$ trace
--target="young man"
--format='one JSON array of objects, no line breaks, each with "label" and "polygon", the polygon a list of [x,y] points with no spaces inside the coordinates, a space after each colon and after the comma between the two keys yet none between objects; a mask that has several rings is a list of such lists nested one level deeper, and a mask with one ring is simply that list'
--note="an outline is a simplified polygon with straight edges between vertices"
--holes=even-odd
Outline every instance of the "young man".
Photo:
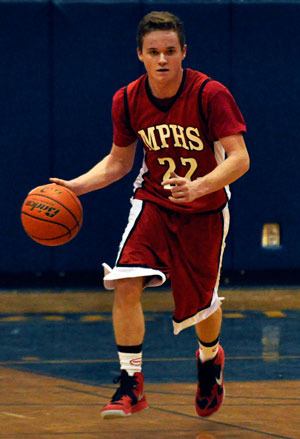
[{"label": "young man", "polygon": [[243,175],[249,169],[249,158],[243,137],[246,127],[242,116],[230,92],[220,83],[195,70],[181,68],[187,51],[182,23],[179,18],[168,12],[150,12],[139,23],[137,37],[137,54],[147,73],[116,92],[113,99],[112,110],[114,132],[111,152],[88,172],[70,181],[52,178],[51,181],[67,186],[79,195],[104,187],[121,178],[132,169],[138,139],[144,147],[144,160],[135,184],[128,224],[122,238],[114,269],[105,264],[104,286],[115,290],[113,310],[113,326],[120,362],[120,386],[101,413],[103,418],[126,416],[147,408],[142,370],[142,346],[145,330],[144,318],[140,299],[144,287],[161,285],[168,277],[171,282],[175,306],[173,321],[175,334],[194,324],[199,343],[196,355],[198,378],[195,405],[198,416],[208,416],[220,408],[224,393],[223,385],[224,351],[219,343],[222,315],[217,291],[225,240],[229,224],[228,203],[229,195],[228,185]]}]

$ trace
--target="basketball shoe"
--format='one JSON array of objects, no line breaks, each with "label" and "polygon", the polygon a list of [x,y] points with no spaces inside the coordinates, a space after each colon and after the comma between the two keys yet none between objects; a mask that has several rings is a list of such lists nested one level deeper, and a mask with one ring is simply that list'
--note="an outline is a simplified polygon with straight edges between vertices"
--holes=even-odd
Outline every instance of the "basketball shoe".
[{"label": "basketball shoe", "polygon": [[224,392],[224,383],[223,374],[224,370],[225,356],[223,348],[219,344],[218,352],[215,358],[202,363],[199,357],[199,350],[196,351],[198,376],[198,383],[195,401],[195,406],[197,414],[202,417],[209,416],[218,410],[223,402]]},{"label": "basketball shoe", "polygon": [[115,382],[120,382],[120,385],[114,394],[111,400],[101,411],[101,415],[103,419],[115,418],[128,416],[149,407],[143,392],[144,382],[144,378],[143,373],[137,372],[132,376],[128,375],[127,371],[121,369],[121,374]]}]

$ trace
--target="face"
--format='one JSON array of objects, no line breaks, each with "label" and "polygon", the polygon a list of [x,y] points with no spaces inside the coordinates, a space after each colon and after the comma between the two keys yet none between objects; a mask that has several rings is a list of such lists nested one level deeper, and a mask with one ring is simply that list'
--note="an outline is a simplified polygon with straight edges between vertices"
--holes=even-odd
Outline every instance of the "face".
[{"label": "face", "polygon": [[143,46],[141,52],[138,48],[138,59],[143,62],[149,77],[150,82],[154,82],[161,83],[165,82],[169,83],[175,81],[177,82],[181,80],[182,72],[182,62],[186,54],[186,46],[181,49],[177,33],[171,30],[155,30],[145,35],[143,39]]}]

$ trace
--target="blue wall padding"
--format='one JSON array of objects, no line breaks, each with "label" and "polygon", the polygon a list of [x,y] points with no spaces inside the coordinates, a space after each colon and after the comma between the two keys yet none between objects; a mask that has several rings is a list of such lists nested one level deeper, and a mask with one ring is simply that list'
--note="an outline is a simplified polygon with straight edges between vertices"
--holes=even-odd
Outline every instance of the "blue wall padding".
[{"label": "blue wall padding", "polygon": [[[72,177],[87,170],[110,150],[112,139],[112,131],[110,111],[112,96],[115,90],[136,76],[138,72],[139,64],[136,58],[134,33],[129,32],[129,28],[134,30],[140,16],[136,5],[128,4],[113,5],[92,3],[85,4],[81,3],[72,4],[63,2],[54,8],[53,55],[53,74],[54,78],[53,97],[54,118],[53,125],[55,155],[53,169],[54,175]],[[107,190],[89,195],[82,199],[85,209],[84,227],[74,243],[55,250],[54,270],[86,270],[100,266],[100,262],[104,260],[113,263],[116,255],[118,242],[127,218],[132,179],[113,186]]]},{"label": "blue wall padding", "polygon": [[[300,11],[300,4],[263,4],[235,4],[233,8],[233,62],[232,75],[235,91],[248,122],[249,130],[247,137],[252,160],[252,168],[248,176],[236,184],[237,189],[234,201],[234,218],[235,252],[234,267],[238,269],[287,269],[300,267],[299,211],[300,207],[300,179],[298,169],[300,154],[298,144],[300,137],[299,110],[298,98],[300,91],[299,71],[300,65],[299,57],[300,37],[299,27]],[[278,251],[263,250],[260,245],[260,235],[263,222],[279,222],[282,229],[282,249]]]},{"label": "blue wall padding", "polygon": [[[87,170],[109,151],[111,146],[111,98],[116,90],[142,73],[143,69],[135,55],[135,31],[139,19],[149,10],[169,10],[180,16],[185,23],[189,47],[186,65],[203,71],[223,82],[232,90],[248,123],[247,143],[252,161],[251,172],[232,186],[233,198],[231,204],[232,226],[224,263],[225,270],[255,270],[300,268],[299,235],[299,175],[298,171],[300,130],[298,104],[300,89],[299,73],[300,21],[300,4],[292,2],[196,1],[46,1],[0,1],[0,101],[1,184],[4,200],[0,222],[1,272],[16,274],[27,272],[96,271],[103,261],[114,262],[120,237],[127,220],[132,182],[139,168],[139,162],[129,176],[105,190],[81,197],[85,215],[83,228],[77,238],[65,246],[57,248],[42,247],[29,239],[22,230],[19,217],[20,207],[28,191],[35,186],[47,183],[50,176],[71,178]],[[270,251],[261,248],[261,232],[264,222],[279,222],[282,229],[282,248]]]},{"label": "blue wall padding", "polygon": [[8,271],[14,273],[25,271],[33,271],[49,270],[51,266],[51,255],[49,250],[33,244],[25,235],[20,225],[20,209],[23,198],[28,190],[46,180],[49,172],[49,140],[51,136],[49,122],[50,109],[49,102],[49,72],[51,68],[49,64],[49,37],[48,14],[46,2],[33,3],[23,2],[0,2],[0,103],[0,110],[1,180],[2,202],[0,225],[1,271]]}]

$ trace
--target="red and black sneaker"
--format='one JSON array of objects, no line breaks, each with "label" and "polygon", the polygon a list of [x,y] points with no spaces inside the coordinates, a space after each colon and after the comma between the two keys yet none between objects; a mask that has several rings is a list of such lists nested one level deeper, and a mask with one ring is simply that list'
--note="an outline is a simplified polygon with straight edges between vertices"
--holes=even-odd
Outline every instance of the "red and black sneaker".
[{"label": "red and black sneaker", "polygon": [[143,373],[137,372],[132,376],[128,375],[127,371],[121,369],[121,374],[115,382],[120,382],[120,387],[116,391],[111,400],[101,411],[101,415],[103,419],[115,418],[128,416],[149,407],[143,392],[144,382],[144,378]]},{"label": "red and black sneaker", "polygon": [[224,383],[223,374],[224,370],[225,356],[223,348],[219,345],[218,352],[215,358],[202,363],[199,357],[199,350],[196,351],[198,375],[198,383],[195,402],[195,406],[197,414],[202,417],[209,416],[218,410],[223,402],[224,392]]}]

